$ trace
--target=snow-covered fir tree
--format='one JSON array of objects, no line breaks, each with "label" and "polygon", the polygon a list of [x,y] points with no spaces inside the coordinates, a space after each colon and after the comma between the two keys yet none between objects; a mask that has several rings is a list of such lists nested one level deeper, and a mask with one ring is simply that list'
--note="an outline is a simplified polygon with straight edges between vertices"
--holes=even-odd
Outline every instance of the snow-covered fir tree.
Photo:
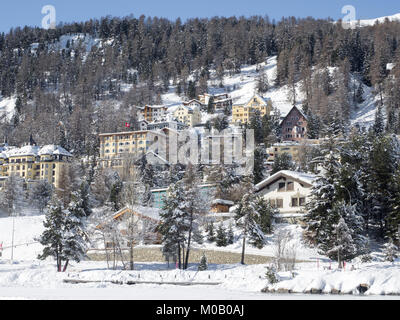
[{"label": "snow-covered fir tree", "polygon": [[88,238],[85,229],[85,223],[86,215],[78,192],[72,193],[72,201],[66,210],[63,207],[62,201],[56,196],[53,197],[49,205],[44,224],[45,229],[38,241],[44,246],[43,253],[37,258],[44,260],[49,257],[53,257],[56,261],[57,265],[57,270],[65,272],[70,261],[80,262],[85,256],[87,248],[87,244]]},{"label": "snow-covered fir tree", "polygon": [[326,240],[327,234],[333,234],[333,227],[337,222],[337,217],[328,214],[332,209],[335,203],[338,199],[337,187],[339,184],[339,171],[341,167],[339,160],[339,151],[335,147],[335,143],[333,139],[331,139],[326,147],[325,155],[315,161],[321,163],[322,171],[318,176],[312,188],[311,193],[310,200],[306,207],[307,209],[307,213],[305,217],[306,227],[306,238],[310,243],[319,244]]},{"label": "snow-covered fir tree", "polygon": [[236,224],[241,231],[242,239],[243,239],[241,263],[244,264],[245,262],[245,250],[247,241],[253,246],[259,248],[264,247],[265,243],[265,236],[261,229],[259,224],[260,218],[260,213],[257,206],[257,199],[252,188],[248,193],[244,195],[242,199],[239,203],[235,212],[235,216]]},{"label": "snow-covered fir tree", "polygon": [[208,270],[208,262],[206,257],[205,254],[203,254],[198,267],[198,271],[204,271]]},{"label": "snow-covered fir tree", "polygon": [[207,236],[207,240],[210,242],[215,242],[216,238],[215,231],[214,223],[215,222],[211,221],[207,223],[207,229],[206,227]]},{"label": "snow-covered fir tree", "polygon": [[228,241],[226,231],[222,222],[221,222],[217,230],[216,239],[216,245],[219,247],[225,247],[228,245]]},{"label": "snow-covered fir tree", "polygon": [[53,187],[47,180],[43,179],[34,184],[33,188],[31,190],[29,195],[30,199],[39,210],[41,214],[47,206],[52,197],[53,191]]},{"label": "snow-covered fir tree", "polygon": [[66,218],[65,213],[63,209],[62,201],[57,198],[57,196],[53,196],[49,204],[45,219],[44,224],[45,229],[41,236],[38,240],[43,247],[43,251],[38,257],[38,259],[44,260],[49,257],[53,257],[56,261],[58,273],[62,271],[62,265],[65,258],[63,249],[64,241],[64,230],[66,222]]},{"label": "snow-covered fir tree", "polygon": [[399,256],[399,248],[392,242],[394,241],[390,241],[384,244],[384,256],[386,261],[390,262],[394,262]]},{"label": "snow-covered fir tree", "polygon": [[66,262],[63,271],[67,271],[66,270],[70,261],[81,262],[85,256],[88,246],[88,237],[86,231],[86,216],[84,200],[80,196],[79,192],[73,192],[71,202],[65,212],[65,219],[63,227],[63,239],[62,248],[63,256]]},{"label": "snow-covered fir tree", "polygon": [[182,182],[178,182],[169,187],[167,193],[168,194],[164,199],[162,210],[160,214],[161,220],[160,224],[157,229],[162,236],[163,250],[164,255],[171,255],[175,250],[175,252],[180,269],[183,265],[183,250],[187,236],[187,232],[190,227],[190,222],[184,206],[185,201],[184,194],[184,188]]}]

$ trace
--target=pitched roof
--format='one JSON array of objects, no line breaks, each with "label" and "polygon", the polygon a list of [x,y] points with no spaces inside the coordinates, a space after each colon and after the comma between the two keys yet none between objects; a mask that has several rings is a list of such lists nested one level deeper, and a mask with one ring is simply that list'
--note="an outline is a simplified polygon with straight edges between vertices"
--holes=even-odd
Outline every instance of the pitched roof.
[{"label": "pitched roof", "polygon": [[124,208],[115,213],[113,217],[114,220],[119,218],[123,216],[127,213],[130,212],[136,215],[156,221],[160,221],[161,219],[160,214],[159,216],[160,210],[160,209],[150,207],[136,206],[128,206]]},{"label": "pitched roof", "polygon": [[273,175],[261,182],[255,186],[257,192],[261,191],[263,189],[281,177],[289,178],[305,184],[311,187],[316,179],[317,179],[317,175],[302,172],[298,172],[286,170],[282,170]]}]

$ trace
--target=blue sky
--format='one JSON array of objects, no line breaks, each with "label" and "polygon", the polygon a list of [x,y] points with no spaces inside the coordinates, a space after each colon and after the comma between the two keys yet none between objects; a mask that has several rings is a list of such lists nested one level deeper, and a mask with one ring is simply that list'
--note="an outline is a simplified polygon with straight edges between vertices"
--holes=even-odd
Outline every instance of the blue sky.
[{"label": "blue sky", "polygon": [[0,0],[0,32],[7,32],[11,27],[24,26],[41,26],[41,22],[44,16],[41,12],[43,5],[52,5],[56,8],[57,18],[57,23],[64,22],[84,21],[93,18],[99,18],[107,15],[123,17],[132,14],[137,18],[142,14],[149,16],[157,16],[172,19],[180,17],[184,20],[191,17],[236,16],[267,15],[272,19],[279,19],[284,16],[327,18],[339,19],[345,17],[341,12],[343,5],[353,5],[356,9],[357,19],[367,19],[400,13],[400,0],[394,0],[274,0],[151,0],[27,0]]}]

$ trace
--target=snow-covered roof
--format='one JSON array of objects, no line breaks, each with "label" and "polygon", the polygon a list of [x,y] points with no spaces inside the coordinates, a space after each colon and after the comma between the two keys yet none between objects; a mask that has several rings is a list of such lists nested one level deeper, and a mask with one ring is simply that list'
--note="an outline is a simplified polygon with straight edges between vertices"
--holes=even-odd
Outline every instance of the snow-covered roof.
[{"label": "snow-covered roof", "polygon": [[227,200],[220,199],[216,199],[212,201],[212,204],[215,205],[220,204],[229,206],[233,206],[234,204],[234,202]]},{"label": "snow-covered roof", "polygon": [[72,154],[63,148],[57,145],[47,145],[43,147],[37,146],[27,145],[20,148],[12,147],[8,147],[0,149],[0,157],[3,158],[29,156],[53,155],[62,155],[72,157]]},{"label": "snow-covered roof", "polygon": [[15,148],[5,152],[8,157],[27,156],[37,156],[40,149],[40,147],[38,146],[26,145],[26,146],[19,148]]},{"label": "snow-covered roof", "polygon": [[63,148],[57,145],[46,145],[39,150],[38,154],[39,156],[44,155],[62,155],[72,157],[72,156],[73,155]]},{"label": "snow-covered roof", "polygon": [[301,172],[292,171],[286,170],[282,170],[273,175],[261,182],[255,186],[256,190],[259,191],[269,184],[276,180],[278,178],[283,176],[284,177],[289,178],[300,181],[304,183],[309,185],[313,185],[314,182],[317,178],[317,176],[313,174]]},{"label": "snow-covered roof", "polygon": [[144,207],[142,206],[136,205],[134,206],[129,206],[122,209],[114,214],[114,219],[116,219],[122,216],[130,210],[130,211],[143,216],[157,221],[161,220],[160,213],[160,209],[151,207]]}]

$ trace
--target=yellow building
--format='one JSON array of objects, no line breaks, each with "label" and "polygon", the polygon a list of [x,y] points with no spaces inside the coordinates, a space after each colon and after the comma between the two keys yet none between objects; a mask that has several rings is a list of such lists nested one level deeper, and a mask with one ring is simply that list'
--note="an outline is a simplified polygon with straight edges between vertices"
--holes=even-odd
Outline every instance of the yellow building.
[{"label": "yellow building", "polygon": [[267,163],[269,164],[273,164],[276,156],[279,156],[285,153],[289,154],[294,162],[300,162],[302,154],[306,149],[307,147],[311,147],[320,144],[320,140],[313,140],[309,139],[302,142],[290,142],[276,143],[271,147],[267,149],[268,160]]},{"label": "yellow building", "polygon": [[189,127],[193,127],[201,123],[202,119],[200,109],[199,107],[192,107],[188,105],[182,105],[177,108],[173,114],[173,118],[189,126]]},{"label": "yellow building", "polygon": [[149,151],[150,146],[159,141],[159,139],[165,139],[165,134],[161,132],[145,130],[143,131],[138,131],[114,133],[105,133],[99,135],[100,141],[100,160],[101,166],[105,168],[110,167],[114,168],[123,167],[124,162],[127,157],[132,160],[135,160]]},{"label": "yellow building", "polygon": [[19,148],[3,148],[3,150],[0,154],[0,176],[7,177],[13,175],[23,178],[28,183],[34,182],[40,180],[46,180],[57,188],[58,186],[58,180],[62,167],[72,160],[72,154],[71,154],[60,146],[53,145],[49,145],[42,147],[30,145]]},{"label": "yellow building", "polygon": [[258,110],[260,113],[261,118],[265,115],[270,115],[273,109],[272,102],[270,99],[266,99],[257,94],[256,94],[244,105],[234,105],[232,108],[232,122],[239,125],[249,123],[252,115]]}]

